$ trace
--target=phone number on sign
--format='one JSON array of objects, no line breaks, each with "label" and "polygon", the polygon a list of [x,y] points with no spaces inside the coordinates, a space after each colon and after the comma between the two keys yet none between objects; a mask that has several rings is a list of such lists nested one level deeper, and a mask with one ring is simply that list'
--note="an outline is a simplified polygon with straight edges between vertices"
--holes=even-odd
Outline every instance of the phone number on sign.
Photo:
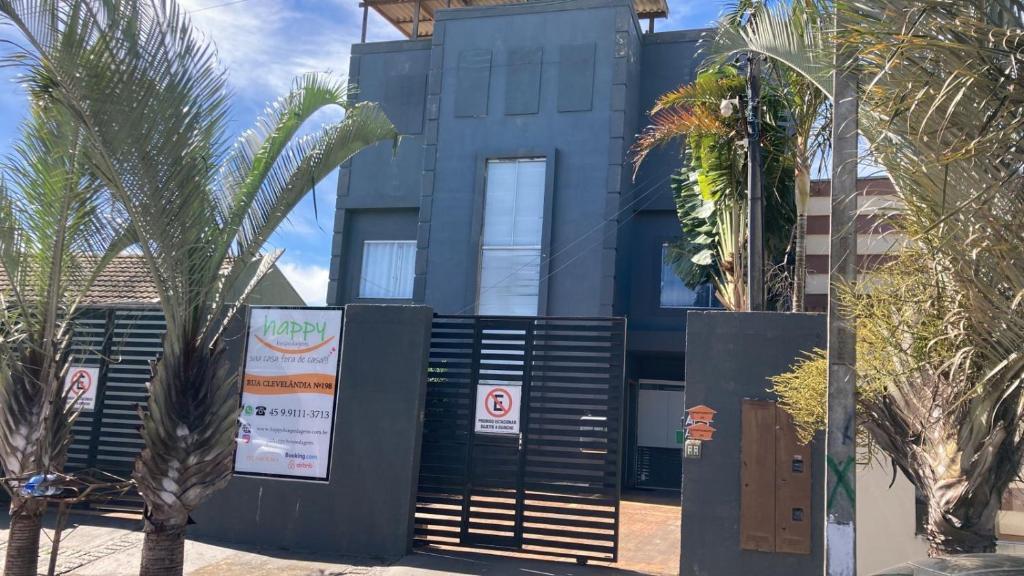
[{"label": "phone number on sign", "polygon": [[286,409],[272,408],[268,411],[268,415],[274,417],[296,418],[315,419],[329,419],[331,416],[331,411],[327,410]]}]

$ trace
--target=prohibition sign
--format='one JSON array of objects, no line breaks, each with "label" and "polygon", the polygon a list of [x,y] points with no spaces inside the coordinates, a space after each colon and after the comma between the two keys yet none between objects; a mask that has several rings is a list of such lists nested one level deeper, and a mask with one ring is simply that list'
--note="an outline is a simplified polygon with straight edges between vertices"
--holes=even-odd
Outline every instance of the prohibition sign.
[{"label": "prohibition sign", "polygon": [[92,377],[88,370],[80,369],[72,373],[71,380],[72,392],[84,394],[92,387]]},{"label": "prohibition sign", "polygon": [[487,413],[494,418],[499,419],[503,418],[509,415],[513,407],[512,396],[508,391],[502,388],[494,388],[487,393],[484,400],[484,407]]}]

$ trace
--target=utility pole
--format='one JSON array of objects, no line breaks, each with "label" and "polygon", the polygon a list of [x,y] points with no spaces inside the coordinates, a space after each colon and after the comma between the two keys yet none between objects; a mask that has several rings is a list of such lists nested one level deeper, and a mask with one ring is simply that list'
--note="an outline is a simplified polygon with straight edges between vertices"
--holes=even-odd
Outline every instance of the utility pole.
[{"label": "utility pole", "polygon": [[763,270],[764,262],[763,241],[764,215],[762,181],[762,165],[760,139],[760,98],[761,94],[760,77],[760,56],[750,52],[747,59],[748,87],[747,131],[748,139],[748,258],[747,274],[748,308],[751,312],[765,310],[764,283],[764,275]]},{"label": "utility pole", "polygon": [[[827,576],[856,576],[856,541],[855,524],[856,502],[856,425],[855,402],[856,378],[856,321],[839,308],[838,293],[842,283],[855,283],[857,275],[857,235],[854,223],[857,206],[858,102],[858,77],[853,65],[855,55],[847,48],[837,46],[835,57],[833,122],[828,323],[828,376],[826,454],[826,496],[825,571]],[[834,28],[840,32],[843,28],[841,11],[837,8]]]}]

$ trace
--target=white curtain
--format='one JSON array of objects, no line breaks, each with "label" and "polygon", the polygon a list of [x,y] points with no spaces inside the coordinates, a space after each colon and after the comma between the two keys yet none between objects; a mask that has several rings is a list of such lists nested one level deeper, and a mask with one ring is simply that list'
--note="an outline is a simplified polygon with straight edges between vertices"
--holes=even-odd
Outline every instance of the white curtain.
[{"label": "white curtain", "polygon": [[538,315],[539,304],[540,267],[546,181],[546,160],[542,159],[490,160],[487,166],[480,277],[478,299],[478,313],[490,315]]},{"label": "white curtain", "polygon": [[359,293],[359,298],[394,299],[411,299],[413,295],[413,283],[415,268],[416,241],[366,241],[364,244],[361,277]]},{"label": "white curtain", "polygon": [[517,315],[534,316],[538,314],[538,303],[541,252],[540,248],[514,249],[485,247],[482,251],[480,281],[480,293],[478,313],[484,315]]}]

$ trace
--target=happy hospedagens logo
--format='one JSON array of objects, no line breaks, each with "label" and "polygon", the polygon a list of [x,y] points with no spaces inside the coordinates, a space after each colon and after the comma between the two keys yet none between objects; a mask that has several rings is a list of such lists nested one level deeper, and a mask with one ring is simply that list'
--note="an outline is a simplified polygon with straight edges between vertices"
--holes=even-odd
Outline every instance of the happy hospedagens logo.
[{"label": "happy hospedagens logo", "polygon": [[327,322],[320,322],[298,321],[282,319],[275,319],[268,315],[264,317],[262,327],[257,328],[259,332],[254,335],[256,340],[266,347],[274,351],[285,354],[303,354],[312,352],[321,348],[333,340],[334,336],[326,337]]}]

